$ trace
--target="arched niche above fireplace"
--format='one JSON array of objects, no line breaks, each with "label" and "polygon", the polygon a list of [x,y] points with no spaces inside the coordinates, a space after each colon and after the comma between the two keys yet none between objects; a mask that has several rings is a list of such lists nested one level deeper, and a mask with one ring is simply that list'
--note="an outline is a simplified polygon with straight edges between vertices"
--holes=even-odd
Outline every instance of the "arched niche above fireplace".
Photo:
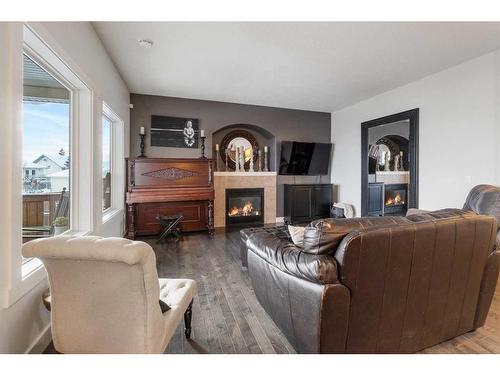
[{"label": "arched niche above fireplace", "polygon": [[236,152],[232,150],[238,149],[242,146],[245,151],[244,160],[245,166],[245,170],[249,168],[250,160],[253,156],[253,162],[257,164],[258,157],[257,152],[261,147],[253,134],[245,130],[239,129],[231,131],[225,135],[220,144],[219,155],[223,162],[227,164],[231,169],[235,169],[236,157]]},{"label": "arched niche above fireplace", "polygon": [[[266,145],[269,150],[268,158],[270,171],[276,171],[276,141],[274,135],[263,127],[251,124],[236,123],[223,126],[216,131],[212,133],[213,156],[219,158],[222,164],[224,164],[223,158],[218,154],[215,153],[215,145],[218,144],[222,146],[225,137],[232,133],[236,135],[240,132],[254,147],[257,146],[262,151]],[[230,168],[234,170],[234,162],[230,163]],[[246,167],[248,170],[248,166],[246,163]]]}]

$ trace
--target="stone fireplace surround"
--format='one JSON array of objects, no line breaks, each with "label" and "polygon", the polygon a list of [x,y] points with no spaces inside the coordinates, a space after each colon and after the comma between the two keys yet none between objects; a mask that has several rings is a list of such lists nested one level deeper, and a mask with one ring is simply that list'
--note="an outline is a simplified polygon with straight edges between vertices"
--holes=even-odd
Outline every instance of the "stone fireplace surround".
[{"label": "stone fireplace surround", "polygon": [[226,199],[226,189],[249,188],[264,188],[264,223],[276,223],[276,212],[277,200],[276,196],[277,180],[277,172],[214,172],[214,188],[215,192],[214,207],[214,227],[225,227]]}]

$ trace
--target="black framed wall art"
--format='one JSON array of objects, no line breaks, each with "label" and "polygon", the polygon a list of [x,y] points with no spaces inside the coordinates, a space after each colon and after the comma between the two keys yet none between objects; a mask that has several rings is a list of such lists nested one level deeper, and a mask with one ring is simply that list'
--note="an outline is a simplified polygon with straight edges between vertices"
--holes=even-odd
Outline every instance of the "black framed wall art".
[{"label": "black framed wall art", "polygon": [[199,119],[175,117],[152,115],[151,118],[151,146],[186,148],[199,148]]}]

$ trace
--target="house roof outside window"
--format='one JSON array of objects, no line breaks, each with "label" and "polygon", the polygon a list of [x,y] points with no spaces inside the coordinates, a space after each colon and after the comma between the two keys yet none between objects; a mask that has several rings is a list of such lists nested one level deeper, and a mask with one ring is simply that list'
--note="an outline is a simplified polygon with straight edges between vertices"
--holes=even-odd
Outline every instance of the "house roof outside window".
[{"label": "house roof outside window", "polygon": [[57,164],[61,169],[66,169],[67,167],[67,162],[69,158],[67,155],[51,154],[43,154],[36,158],[33,162],[34,164],[38,163],[45,158],[49,159],[53,162]]}]

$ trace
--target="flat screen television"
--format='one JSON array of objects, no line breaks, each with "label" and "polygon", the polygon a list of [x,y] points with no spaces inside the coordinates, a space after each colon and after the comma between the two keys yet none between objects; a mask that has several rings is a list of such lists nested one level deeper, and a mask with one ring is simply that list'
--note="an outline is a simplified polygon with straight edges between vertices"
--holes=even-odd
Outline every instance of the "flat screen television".
[{"label": "flat screen television", "polygon": [[332,145],[331,143],[312,143],[289,141],[285,141],[281,143],[281,150],[279,170],[279,175],[327,175],[329,171],[330,158]]}]

